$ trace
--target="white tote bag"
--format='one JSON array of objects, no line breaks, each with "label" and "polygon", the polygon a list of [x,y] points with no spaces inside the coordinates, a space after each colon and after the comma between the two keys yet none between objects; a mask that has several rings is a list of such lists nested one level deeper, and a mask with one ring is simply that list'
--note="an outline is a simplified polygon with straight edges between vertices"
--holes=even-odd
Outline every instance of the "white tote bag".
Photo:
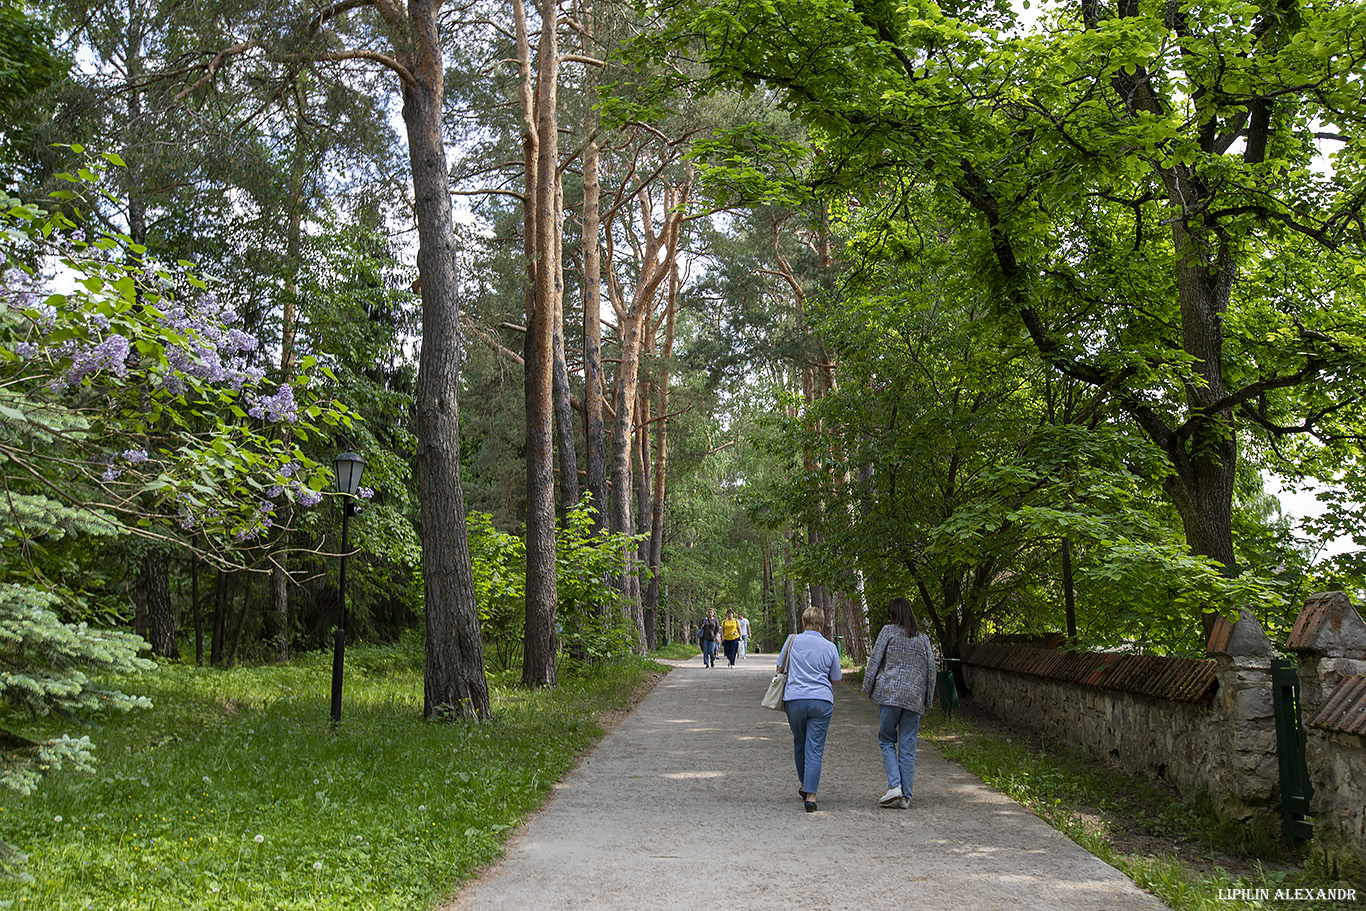
[{"label": "white tote bag", "polygon": [[773,677],[761,701],[762,707],[780,711],[784,711],[784,701],[783,697],[788,676],[787,669],[788,655],[792,639],[789,635],[780,656],[778,670]]}]

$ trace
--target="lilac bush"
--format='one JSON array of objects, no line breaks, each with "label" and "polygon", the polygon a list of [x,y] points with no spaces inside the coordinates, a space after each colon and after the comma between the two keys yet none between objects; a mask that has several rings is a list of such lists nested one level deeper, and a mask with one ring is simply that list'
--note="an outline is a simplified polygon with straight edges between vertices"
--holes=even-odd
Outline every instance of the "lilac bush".
[{"label": "lilac bush", "polygon": [[[25,430],[63,441],[61,450],[32,455],[32,475],[45,477],[83,464],[85,480],[126,511],[133,506],[146,518],[160,517],[222,552],[259,539],[276,525],[282,505],[316,506],[329,479],[328,468],[307,458],[299,443],[320,436],[317,424],[347,424],[354,418],[344,404],[320,399],[314,389],[312,359],[305,358],[293,383],[269,384],[265,369],[254,362],[261,344],[186,264],[160,264],[125,236],[79,228],[67,219],[8,199],[0,216],[0,414],[22,413]],[[71,489],[70,502],[89,502],[89,493]],[[68,292],[53,291],[58,272]],[[66,427],[81,428],[78,434],[60,433]]]}]

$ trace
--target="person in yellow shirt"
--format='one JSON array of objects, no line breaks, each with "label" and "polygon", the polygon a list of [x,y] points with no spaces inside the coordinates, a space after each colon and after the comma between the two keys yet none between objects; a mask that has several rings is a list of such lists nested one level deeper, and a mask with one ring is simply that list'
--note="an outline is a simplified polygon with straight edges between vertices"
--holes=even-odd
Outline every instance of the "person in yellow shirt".
[{"label": "person in yellow shirt", "polygon": [[736,620],[733,610],[728,610],[722,624],[722,642],[725,656],[728,661],[728,666],[734,667],[739,648],[741,633],[740,623]]}]

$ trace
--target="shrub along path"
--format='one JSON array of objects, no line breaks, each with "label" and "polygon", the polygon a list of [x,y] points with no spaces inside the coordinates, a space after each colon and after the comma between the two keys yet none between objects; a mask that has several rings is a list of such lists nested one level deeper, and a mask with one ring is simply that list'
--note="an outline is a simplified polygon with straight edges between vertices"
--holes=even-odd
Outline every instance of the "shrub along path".
[{"label": "shrub along path", "polygon": [[827,744],[816,813],[806,814],[796,791],[791,739],[784,716],[757,705],[772,671],[773,655],[754,655],[731,668],[703,669],[700,658],[678,664],[557,788],[556,793],[509,843],[505,859],[466,886],[445,910],[680,909],[724,907],[780,911],[813,908],[858,911],[914,907],[962,909],[1156,911],[1165,907],[1122,875],[1023,808],[948,761],[922,739],[918,753],[915,795],[909,810],[882,809],[876,804],[886,784],[875,736],[876,708],[851,685],[837,686],[835,714]]}]

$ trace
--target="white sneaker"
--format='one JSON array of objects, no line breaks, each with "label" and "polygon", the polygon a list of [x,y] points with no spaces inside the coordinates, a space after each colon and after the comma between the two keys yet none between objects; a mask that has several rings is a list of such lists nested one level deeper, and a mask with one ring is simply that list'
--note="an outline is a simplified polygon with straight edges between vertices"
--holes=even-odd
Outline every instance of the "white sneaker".
[{"label": "white sneaker", "polygon": [[888,790],[879,801],[879,805],[886,808],[897,808],[902,798],[902,791],[899,785]]}]

